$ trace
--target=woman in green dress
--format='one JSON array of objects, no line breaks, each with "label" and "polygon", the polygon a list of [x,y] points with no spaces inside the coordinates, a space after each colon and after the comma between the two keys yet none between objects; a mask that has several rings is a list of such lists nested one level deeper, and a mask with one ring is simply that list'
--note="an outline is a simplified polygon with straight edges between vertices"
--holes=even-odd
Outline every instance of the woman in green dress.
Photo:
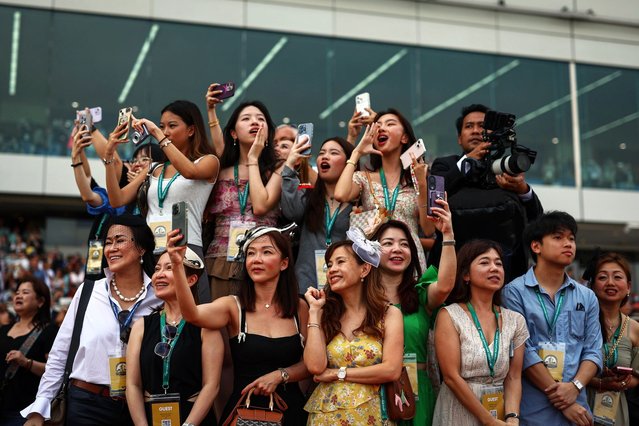
[{"label": "woman in green dress", "polygon": [[[438,309],[444,302],[454,286],[456,270],[456,257],[451,217],[447,202],[443,200],[436,201],[441,207],[433,208],[434,217],[430,218],[444,237],[439,271],[431,265],[417,283],[415,279],[421,275],[417,250],[408,228],[403,222],[392,220],[380,226],[373,238],[382,245],[382,253],[379,268],[387,299],[401,309],[404,322],[404,360],[412,380],[416,376],[411,374],[411,366],[417,372],[416,415],[412,420],[399,422],[400,425],[431,426],[436,395],[427,371],[428,353],[428,334],[432,327]],[[434,353],[430,356],[434,359]]]}]

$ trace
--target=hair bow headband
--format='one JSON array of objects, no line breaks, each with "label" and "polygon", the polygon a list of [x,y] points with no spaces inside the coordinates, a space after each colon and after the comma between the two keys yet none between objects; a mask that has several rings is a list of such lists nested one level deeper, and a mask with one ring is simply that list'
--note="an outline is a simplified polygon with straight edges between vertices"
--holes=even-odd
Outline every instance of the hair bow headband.
[{"label": "hair bow headband", "polygon": [[378,267],[381,259],[381,244],[376,241],[372,241],[368,240],[362,230],[357,227],[351,227],[346,233],[347,238],[353,242],[352,248],[357,255],[365,262],[375,267]]},{"label": "hair bow headband", "polygon": [[297,226],[294,222],[282,228],[264,226],[259,226],[251,229],[245,233],[237,236],[236,243],[239,248],[238,254],[236,257],[236,261],[242,261],[244,258],[246,250],[251,243],[256,239],[270,232],[278,232],[282,234],[288,234],[291,238],[297,228]]}]

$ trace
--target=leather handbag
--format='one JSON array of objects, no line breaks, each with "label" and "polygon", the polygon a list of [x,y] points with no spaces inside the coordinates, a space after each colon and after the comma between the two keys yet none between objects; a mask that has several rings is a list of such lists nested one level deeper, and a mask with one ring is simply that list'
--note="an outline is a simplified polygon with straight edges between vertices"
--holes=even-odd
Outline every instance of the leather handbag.
[{"label": "leather handbag", "polygon": [[399,379],[394,381],[388,382],[384,384],[387,401],[387,406],[388,418],[392,420],[411,420],[415,415],[416,407],[415,398],[406,367],[403,366]]},{"label": "leather handbag", "polygon": [[274,391],[270,396],[269,407],[261,407],[251,406],[251,398],[254,388],[238,400],[236,405],[231,413],[222,426],[281,426],[284,412],[288,407],[284,400]]}]

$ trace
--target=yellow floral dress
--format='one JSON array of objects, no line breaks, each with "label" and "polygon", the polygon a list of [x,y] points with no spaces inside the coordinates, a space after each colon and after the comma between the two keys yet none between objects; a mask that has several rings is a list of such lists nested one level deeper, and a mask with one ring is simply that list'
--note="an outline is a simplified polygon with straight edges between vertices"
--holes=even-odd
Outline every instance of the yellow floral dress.
[{"label": "yellow floral dress", "polygon": [[[329,426],[391,425],[395,423],[382,420],[380,402],[379,385],[362,384],[345,381],[337,381],[329,383],[320,383],[303,408],[310,413],[307,425]],[[382,340],[366,335],[358,335],[350,342],[342,333],[338,333],[327,346],[328,368],[338,368],[343,367],[354,368],[371,366],[382,362]]]}]

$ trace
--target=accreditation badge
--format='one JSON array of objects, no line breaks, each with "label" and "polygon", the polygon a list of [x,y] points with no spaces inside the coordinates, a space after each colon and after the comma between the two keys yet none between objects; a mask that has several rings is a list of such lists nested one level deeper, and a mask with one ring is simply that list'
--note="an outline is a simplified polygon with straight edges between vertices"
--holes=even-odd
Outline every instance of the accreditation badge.
[{"label": "accreditation badge", "polygon": [[152,426],[180,426],[180,397],[179,393],[170,393],[166,394],[153,394],[145,401],[150,405],[152,421]]},{"label": "accreditation badge", "polygon": [[100,275],[102,271],[103,244],[101,240],[91,240],[89,243],[87,256],[86,273],[92,275]]},{"label": "accreditation badge", "polygon": [[505,419],[504,391],[503,386],[495,386],[483,385],[481,388],[481,405],[495,418],[504,421]]},{"label": "accreditation badge", "polygon": [[593,412],[594,422],[599,425],[610,426],[614,426],[616,422],[616,416],[620,400],[620,392],[616,391],[602,391],[600,392],[596,392],[593,408]]},{"label": "accreditation badge", "polygon": [[321,291],[327,283],[327,268],[325,260],[325,256],[326,250],[319,249],[314,251],[315,264],[315,268],[317,288]]},{"label": "accreditation badge", "polygon": [[153,233],[155,240],[155,245],[154,254],[158,254],[163,252],[166,248],[167,244],[167,238],[168,233],[172,230],[172,217],[169,215],[153,215],[149,217],[148,225]]},{"label": "accreditation badge", "polygon": [[546,367],[555,381],[559,382],[563,382],[563,374],[565,354],[565,343],[561,342],[557,343],[553,342],[541,342],[538,347],[538,354]]},{"label": "accreditation badge", "polygon": [[109,354],[108,363],[109,361],[110,387],[110,397],[124,397],[126,389],[126,357],[122,349],[118,348]]},{"label": "accreditation badge", "polygon": [[236,221],[231,221],[229,227],[228,237],[227,254],[227,261],[233,262],[240,260],[236,257],[239,253],[239,247],[237,243],[238,237],[244,235],[248,231],[256,226],[256,222]]},{"label": "accreditation badge", "polygon": [[418,394],[419,389],[418,384],[417,361],[416,357],[416,353],[404,353],[403,362],[403,366],[406,368],[411,386],[413,393],[415,397],[415,401],[419,401]]}]

